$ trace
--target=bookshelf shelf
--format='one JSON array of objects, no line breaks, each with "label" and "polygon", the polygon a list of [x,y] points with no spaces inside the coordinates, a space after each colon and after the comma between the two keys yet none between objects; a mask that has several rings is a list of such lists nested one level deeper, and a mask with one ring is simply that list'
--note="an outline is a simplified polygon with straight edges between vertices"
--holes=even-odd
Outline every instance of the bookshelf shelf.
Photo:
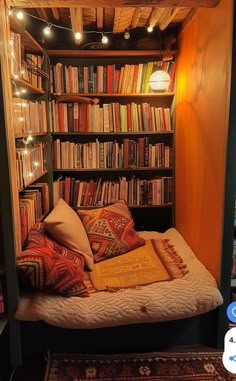
[{"label": "bookshelf shelf", "polygon": [[157,136],[157,135],[161,136],[161,135],[165,136],[170,136],[174,134],[174,132],[172,131],[140,131],[133,132],[129,131],[129,132],[118,131],[116,132],[51,132],[51,135],[55,137],[62,136],[67,137],[72,136],[76,137],[76,136],[80,137],[89,136],[93,137],[106,136],[121,136],[119,137],[128,136]]},{"label": "bookshelf shelf", "polygon": [[[14,79],[16,78],[12,77],[12,81],[18,86],[23,87],[29,91],[31,93],[39,95],[43,95],[44,94],[44,90],[36,87],[29,82],[25,81],[24,79],[20,78]],[[25,95],[27,95],[26,93]]]},{"label": "bookshelf shelf", "polygon": [[159,168],[153,167],[140,167],[138,168],[87,168],[79,169],[81,168],[75,169],[77,168],[56,169],[53,169],[54,172],[85,172],[85,173],[89,172],[94,173],[94,171],[99,172],[125,172],[142,172],[144,171],[149,172],[153,171],[156,172],[167,171],[171,171],[174,169],[170,167],[163,167]]},{"label": "bookshelf shelf", "polygon": [[73,102],[78,102],[78,98],[83,97],[102,97],[107,98],[105,97],[120,98],[125,98],[129,97],[136,98],[144,98],[142,97],[149,98],[159,98],[172,97],[174,96],[174,92],[170,92],[142,93],[119,93],[113,92],[115,93],[78,93],[80,94],[67,93],[59,94],[61,95],[53,94],[53,96],[58,100],[56,101]]},{"label": "bookshelf shelf", "polygon": [[34,183],[46,174],[49,172],[47,171],[43,171],[41,174],[34,178],[23,187],[24,188],[19,189],[19,192],[23,192],[25,189],[26,188],[33,184]]},{"label": "bookshelf shelf", "polygon": [[16,17],[11,17],[10,20],[10,26],[11,30],[15,33],[19,33],[21,36],[21,42],[24,49],[28,51],[33,53],[37,53],[41,54],[43,53],[43,49],[27,30],[25,29],[24,25],[17,20]]},{"label": "bookshelf shelf", "polygon": [[155,57],[159,57],[164,55],[167,53],[170,55],[175,55],[177,54],[177,50],[172,50],[167,52],[166,50],[81,50],[77,49],[75,50],[48,50],[48,55],[52,57],[80,57],[91,58],[106,57],[104,58],[111,57],[151,57],[151,56]]},{"label": "bookshelf shelf", "polygon": [[29,136],[29,135],[33,137],[40,137],[47,136],[47,133],[43,132],[39,132],[33,133],[30,132],[22,134],[17,134],[15,135],[15,139],[19,139],[24,138]]}]

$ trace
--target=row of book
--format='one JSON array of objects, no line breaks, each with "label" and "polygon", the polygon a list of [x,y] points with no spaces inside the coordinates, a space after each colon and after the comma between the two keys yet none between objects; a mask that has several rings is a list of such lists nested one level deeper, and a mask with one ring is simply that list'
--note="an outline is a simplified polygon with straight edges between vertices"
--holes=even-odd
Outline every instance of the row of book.
[{"label": "row of book", "polygon": [[81,169],[85,168],[89,169],[108,168],[138,168],[142,167],[163,168],[169,168],[173,162],[173,151],[171,147],[163,143],[149,144],[149,137],[139,137],[137,140],[124,138],[121,143],[114,141],[109,141],[103,142],[98,139],[94,142],[83,143],[79,143],[57,139],[53,140],[53,163],[55,169]]},{"label": "row of book", "polygon": [[42,76],[40,75],[40,71],[42,67],[42,56],[30,53],[22,54],[23,52],[21,42],[21,35],[12,31],[10,33],[10,57],[11,55],[10,66],[11,74],[15,80],[16,79],[20,78],[28,82],[35,87],[42,90]]},{"label": "row of book", "polygon": [[121,104],[118,102],[106,103],[102,105],[71,102],[67,103],[59,102],[59,103],[52,100],[49,105],[50,115],[50,131],[53,132],[134,132],[149,131],[156,132],[171,131],[171,115],[170,108],[166,107],[155,107],[146,102],[139,104],[134,102],[126,104]]},{"label": "row of book", "polygon": [[16,159],[17,179],[18,189],[20,190],[27,186],[40,176],[46,171],[46,159],[45,144],[42,142],[38,142],[35,146],[31,147],[16,148]]},{"label": "row of book", "polygon": [[154,205],[161,205],[172,204],[173,177],[163,177],[155,178],[150,180],[133,177],[128,179],[124,176],[119,179],[114,181],[101,179],[86,181],[68,177],[54,181],[53,185],[54,199],[54,205],[62,197],[69,205],[75,209],[85,206],[103,206],[109,203],[114,202],[120,199],[126,200],[129,206]]},{"label": "row of book", "polygon": [[16,135],[19,135],[27,133],[32,133],[47,132],[46,108],[46,104],[43,100],[35,102],[23,99],[17,98],[13,98],[13,116],[14,130]]},{"label": "row of book", "polygon": [[145,63],[131,64],[126,64],[119,67],[115,64],[99,65],[92,64],[87,66],[67,66],[60,62],[55,65],[51,65],[50,70],[50,89],[52,93],[60,94],[65,93],[119,93],[123,94],[144,93],[148,93],[152,91],[149,85],[149,80],[152,73],[157,70],[163,70],[170,74],[170,82],[168,91],[173,91],[176,63],[173,61],[150,61]]},{"label": "row of book", "polygon": [[35,183],[30,185],[27,189],[20,193],[20,210],[21,228],[21,232],[22,246],[25,241],[30,230],[35,223],[39,221],[48,213],[49,209],[49,192],[47,183]]}]

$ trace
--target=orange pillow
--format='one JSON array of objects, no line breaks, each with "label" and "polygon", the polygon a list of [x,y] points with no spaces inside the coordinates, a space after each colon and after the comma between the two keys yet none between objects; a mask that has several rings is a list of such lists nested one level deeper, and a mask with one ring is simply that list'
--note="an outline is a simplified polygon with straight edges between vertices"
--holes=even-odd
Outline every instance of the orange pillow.
[{"label": "orange pillow", "polygon": [[93,209],[78,209],[77,212],[81,219],[87,233],[88,237],[94,256],[94,263],[99,262],[125,253],[145,244],[145,240],[138,235],[134,228],[134,222],[130,211],[125,201],[119,200],[113,204],[99,208]]}]

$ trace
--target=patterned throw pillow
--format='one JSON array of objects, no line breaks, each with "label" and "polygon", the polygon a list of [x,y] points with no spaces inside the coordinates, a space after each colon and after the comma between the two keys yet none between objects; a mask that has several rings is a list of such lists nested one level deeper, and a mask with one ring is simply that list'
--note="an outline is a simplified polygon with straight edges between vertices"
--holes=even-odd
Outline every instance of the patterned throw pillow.
[{"label": "patterned throw pillow", "polygon": [[44,224],[46,229],[50,235],[64,246],[71,250],[78,252],[84,255],[86,267],[90,270],[92,270],[94,264],[93,255],[86,232],[82,223],[76,212],[62,199],[59,200],[53,209],[45,219]]},{"label": "patterned throw pillow", "polygon": [[17,257],[17,268],[20,284],[27,288],[45,291],[51,291],[68,296],[78,295],[87,296],[87,289],[84,283],[84,259],[83,255],[72,251],[64,247],[52,239],[46,232],[42,223],[39,223],[34,225],[29,234],[27,246]]},{"label": "patterned throw pillow", "polygon": [[94,256],[94,263],[99,262],[125,253],[145,244],[145,240],[137,235],[137,233],[134,229],[134,223],[128,207],[125,201],[119,200],[113,204],[99,208],[84,210],[80,209],[77,211],[82,221],[88,236]]}]

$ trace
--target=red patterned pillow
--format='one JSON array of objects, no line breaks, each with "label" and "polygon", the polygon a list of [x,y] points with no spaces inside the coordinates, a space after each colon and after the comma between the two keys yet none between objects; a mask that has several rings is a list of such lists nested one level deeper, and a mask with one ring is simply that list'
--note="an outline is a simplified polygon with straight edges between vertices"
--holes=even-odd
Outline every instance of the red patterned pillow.
[{"label": "red patterned pillow", "polygon": [[109,258],[123,254],[145,244],[145,240],[138,236],[137,232],[134,229],[134,221],[127,205],[125,201],[119,200],[113,204],[100,208],[84,210],[80,209],[77,211],[82,221],[88,236],[94,256],[94,262],[99,262]]},{"label": "red patterned pillow", "polygon": [[67,296],[80,295],[84,296],[87,295],[87,290],[83,280],[84,276],[83,265],[83,257],[78,257],[78,255],[70,251],[68,251],[62,255],[51,250],[47,247],[39,247],[22,251],[20,255],[17,256],[17,267],[20,284],[27,288],[45,291],[52,291]]},{"label": "red patterned pillow", "polygon": [[78,295],[82,294],[82,296],[87,295],[87,290],[84,281],[84,256],[68,249],[52,239],[45,231],[43,224],[39,223],[34,225],[29,234],[26,249],[17,256],[17,266],[20,283],[24,286],[28,288],[47,291],[53,291],[67,296]]}]

